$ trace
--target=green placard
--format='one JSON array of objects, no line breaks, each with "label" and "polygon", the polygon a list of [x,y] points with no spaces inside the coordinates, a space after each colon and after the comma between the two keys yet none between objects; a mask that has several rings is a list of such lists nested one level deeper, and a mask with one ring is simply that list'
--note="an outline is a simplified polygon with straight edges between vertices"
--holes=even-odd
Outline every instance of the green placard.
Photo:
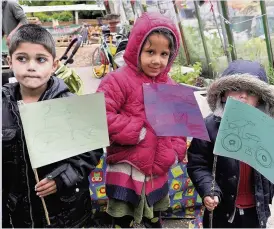
[{"label": "green placard", "polygon": [[107,124],[105,102],[103,93],[95,93],[97,94],[92,94],[44,101],[22,105],[19,106],[20,114],[22,121],[29,154],[31,162],[33,168],[37,168],[49,164],[68,158],[96,149],[105,147],[109,145],[108,130]]},{"label": "green placard", "polygon": [[273,139],[274,129],[274,119],[273,119],[258,109],[247,104],[229,98],[226,104],[224,114],[220,126],[214,149],[214,154],[233,158],[245,162],[263,175],[274,184],[274,178],[273,174],[274,170],[274,143]]}]

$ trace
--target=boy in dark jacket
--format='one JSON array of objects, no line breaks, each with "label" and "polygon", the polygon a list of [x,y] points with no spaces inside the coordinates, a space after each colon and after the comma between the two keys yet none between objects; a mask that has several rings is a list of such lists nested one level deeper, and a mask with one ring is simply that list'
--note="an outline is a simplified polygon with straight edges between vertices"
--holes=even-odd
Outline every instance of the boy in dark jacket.
[{"label": "boy in dark jacket", "polygon": [[219,156],[217,157],[216,172],[216,182],[213,190],[211,190],[213,178],[212,173],[214,157],[213,153],[214,145],[223,113],[226,100],[229,96],[255,107],[257,107],[270,116],[274,118],[274,91],[268,83],[266,74],[263,68],[259,63],[243,60],[238,60],[231,63],[219,79],[212,83],[208,90],[207,100],[213,113],[205,119],[211,142],[208,142],[194,138],[188,151],[188,163],[187,167],[189,176],[202,199],[206,208],[203,221],[203,227],[209,227],[209,212],[214,210],[213,219],[213,228],[251,228],[266,227],[267,220],[270,215],[269,203],[271,204],[273,196],[273,184],[262,175],[243,162],[230,158]]},{"label": "boy in dark jacket", "polygon": [[2,227],[16,227],[25,228],[36,227],[43,228],[47,226],[44,211],[40,197],[44,197],[49,215],[51,226],[56,228],[73,227],[89,227],[91,223],[91,205],[88,176],[91,170],[95,168],[103,152],[101,149],[86,153],[39,168],[38,173],[41,180],[37,185],[31,166],[17,103],[21,101],[24,103],[30,103],[58,98],[67,97],[72,95],[62,80],[51,76],[56,69],[58,62],[56,57],[54,40],[47,30],[37,25],[28,24],[20,27],[12,37],[9,49],[10,54],[9,61],[10,66],[13,71],[18,83],[10,84],[6,84],[2,90],[2,151],[3,184],[2,203],[3,214]]}]

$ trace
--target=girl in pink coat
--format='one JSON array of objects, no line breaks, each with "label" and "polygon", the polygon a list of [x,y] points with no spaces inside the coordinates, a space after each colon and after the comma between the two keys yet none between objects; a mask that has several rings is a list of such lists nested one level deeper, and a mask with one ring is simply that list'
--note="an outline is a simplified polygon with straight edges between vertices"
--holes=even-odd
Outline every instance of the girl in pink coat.
[{"label": "girl in pink coat", "polygon": [[168,172],[170,168],[177,160],[180,161],[184,158],[186,150],[186,139],[182,137],[157,137],[153,129],[146,119],[144,103],[143,91],[142,87],[144,83],[152,83],[175,84],[169,77],[168,73],[179,49],[179,34],[174,23],[169,19],[160,14],[151,12],[142,15],[136,22],[132,30],[124,56],[126,65],[113,72],[109,73],[102,81],[97,92],[105,92],[109,133],[111,144],[107,149],[107,157],[106,192],[109,199],[107,211],[113,218],[113,227],[120,227],[127,228],[132,227],[134,219],[138,224],[143,220],[145,227],[153,227],[157,228],[162,227],[161,222],[161,211],[165,211],[169,207],[168,184]]}]

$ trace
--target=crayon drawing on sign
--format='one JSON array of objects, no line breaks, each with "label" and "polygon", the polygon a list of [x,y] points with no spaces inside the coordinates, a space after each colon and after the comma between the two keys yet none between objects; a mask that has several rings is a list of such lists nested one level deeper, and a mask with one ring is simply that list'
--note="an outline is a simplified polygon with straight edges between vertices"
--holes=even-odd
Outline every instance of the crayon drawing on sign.
[{"label": "crayon drawing on sign", "polygon": [[32,166],[34,168],[36,168],[62,160],[96,149],[105,147],[109,145],[108,130],[106,116],[105,102],[103,92],[94,94],[43,101],[19,106],[20,114],[22,120],[24,132]]},{"label": "crayon drawing on sign", "polygon": [[256,108],[232,99],[229,99],[226,104],[225,111],[220,126],[214,149],[214,154],[233,158],[245,162],[261,173],[267,178],[274,183],[273,171],[274,167],[273,154],[273,149],[274,145],[272,137],[274,130],[274,120]]},{"label": "crayon drawing on sign", "polygon": [[187,87],[179,85],[153,84],[143,84],[144,100],[146,117],[158,136],[184,136],[193,137],[209,141],[208,133],[199,107],[194,95],[194,91]]},{"label": "crayon drawing on sign", "polygon": [[[34,142],[40,142],[36,149],[38,151],[46,153],[50,150],[56,148],[60,142],[60,141],[64,141],[64,146],[63,151],[66,148],[72,147],[70,142],[81,142],[81,147],[88,143],[84,141],[96,141],[96,135],[95,126],[87,125],[83,120],[78,118],[78,111],[73,109],[73,104],[68,104],[63,107],[57,108],[57,109],[50,104],[46,104],[43,108],[45,112],[43,119],[44,124],[42,126],[35,134]],[[56,125],[58,125],[58,130],[56,130]],[[58,124],[55,123],[58,122]]]}]

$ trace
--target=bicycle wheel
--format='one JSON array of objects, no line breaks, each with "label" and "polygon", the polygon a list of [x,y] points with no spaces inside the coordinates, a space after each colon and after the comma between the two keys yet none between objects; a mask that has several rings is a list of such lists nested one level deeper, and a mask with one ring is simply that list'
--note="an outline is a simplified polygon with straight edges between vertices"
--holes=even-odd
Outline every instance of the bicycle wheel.
[{"label": "bicycle wheel", "polygon": [[242,143],[241,139],[238,135],[231,133],[233,134],[229,134],[222,139],[222,145],[225,150],[229,152],[238,152],[242,147]]},{"label": "bicycle wheel", "polygon": [[267,168],[271,167],[272,163],[272,161],[273,161],[270,153],[263,148],[261,146],[256,152],[256,153],[255,157],[257,161],[262,167]]},{"label": "bicycle wheel", "polygon": [[104,75],[108,73],[109,65],[107,58],[105,54],[101,49],[102,48],[98,47],[94,50],[94,52],[92,56],[92,68],[94,76],[94,77],[98,78],[102,78]]}]

